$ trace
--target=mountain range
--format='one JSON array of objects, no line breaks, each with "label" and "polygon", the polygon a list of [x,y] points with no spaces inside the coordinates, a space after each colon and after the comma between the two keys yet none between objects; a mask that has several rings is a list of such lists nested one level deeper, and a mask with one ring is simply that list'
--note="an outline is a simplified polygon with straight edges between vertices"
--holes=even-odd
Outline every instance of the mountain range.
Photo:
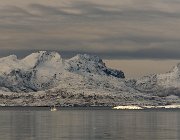
[{"label": "mountain range", "polygon": [[52,105],[67,106],[104,106],[127,105],[155,105],[180,104],[180,63],[170,71],[164,74],[154,74],[135,79],[126,79],[123,71],[107,68],[101,57],[84,54],[79,54],[69,59],[65,59],[61,58],[60,54],[56,52],[41,51],[31,54],[22,59],[18,59],[14,54],[6,57],[0,58],[0,105],[11,106],[48,106]]}]

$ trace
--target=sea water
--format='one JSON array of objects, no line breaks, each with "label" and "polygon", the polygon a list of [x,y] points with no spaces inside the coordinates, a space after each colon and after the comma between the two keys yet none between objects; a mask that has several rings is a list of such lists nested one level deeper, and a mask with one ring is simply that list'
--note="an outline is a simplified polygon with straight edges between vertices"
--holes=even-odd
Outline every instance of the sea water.
[{"label": "sea water", "polygon": [[29,108],[14,107],[12,108],[0,108],[0,140],[180,140],[180,110],[173,109],[163,110],[112,110],[108,108],[90,108],[77,108],[59,109],[55,112],[51,112],[49,108]]}]

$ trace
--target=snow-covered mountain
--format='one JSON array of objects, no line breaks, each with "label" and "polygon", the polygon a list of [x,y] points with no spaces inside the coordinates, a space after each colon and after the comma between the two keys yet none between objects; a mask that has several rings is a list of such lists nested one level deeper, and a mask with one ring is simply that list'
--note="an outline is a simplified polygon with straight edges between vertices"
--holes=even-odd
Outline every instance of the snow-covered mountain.
[{"label": "snow-covered mountain", "polygon": [[163,74],[158,74],[157,77],[157,84],[164,87],[169,88],[169,87],[180,88],[180,64],[177,64],[170,72]]},{"label": "snow-covered mountain", "polygon": [[113,76],[119,78],[125,78],[124,73],[122,71],[116,70],[111,69],[106,67],[102,60],[102,59],[96,56],[92,56],[85,54],[83,55],[79,54],[74,57],[70,59],[65,61],[65,69],[71,72],[77,73],[83,75],[91,74],[100,75]]},{"label": "snow-covered mountain", "polygon": [[174,103],[180,103],[180,83],[180,65],[178,65],[170,72],[163,74],[156,74],[147,76],[137,79],[125,79],[124,73],[120,70],[116,70],[106,67],[105,63],[99,57],[85,54],[83,55],[79,54],[69,59],[62,59],[59,53],[55,52],[40,51],[40,52],[33,53],[23,59],[19,59],[14,55],[2,58],[0,58],[0,105],[31,105],[40,106],[57,104],[55,105],[76,105],[87,106],[91,105],[106,106],[133,104],[146,105],[162,105]]},{"label": "snow-covered mountain", "polygon": [[130,85],[132,86],[136,86],[135,87],[145,91],[148,90],[152,90],[159,87],[160,88],[180,88],[180,64],[177,64],[172,70],[166,73],[162,74],[154,74],[146,76],[139,78],[136,80],[131,80],[126,83]]},{"label": "snow-covered mountain", "polygon": [[42,51],[40,52],[31,54],[23,59],[20,60],[15,56],[14,55],[3,58],[0,59],[0,68],[1,66],[0,75],[0,88],[8,90],[14,92],[26,92],[42,90],[48,89],[52,87],[57,83],[56,74],[62,73],[63,69],[63,61],[59,54],[55,52],[50,52]]},{"label": "snow-covered mountain", "polygon": [[162,74],[154,74],[142,77],[143,78],[138,78],[137,80],[133,79],[134,80],[128,80],[126,81],[126,85],[132,87],[140,92],[143,92],[149,94],[153,96],[167,97],[171,97],[173,94],[173,98],[179,98],[180,96],[180,64],[177,64],[172,70],[166,73]]},{"label": "snow-covered mountain", "polygon": [[[78,74],[84,76],[90,76],[94,75],[109,76],[120,78],[125,78],[123,72],[121,71],[111,69],[106,67],[102,60],[98,57],[97,56],[83,55],[78,55],[68,60],[63,60],[60,55],[56,52],[39,51],[41,52],[34,53],[24,58],[19,60],[15,55],[13,55],[3,58],[0,59],[0,88],[3,90],[15,92],[29,92],[49,89],[54,87],[58,85],[60,81],[62,81],[64,77],[70,73],[73,73]],[[71,75],[72,80],[75,76],[71,74]]]}]

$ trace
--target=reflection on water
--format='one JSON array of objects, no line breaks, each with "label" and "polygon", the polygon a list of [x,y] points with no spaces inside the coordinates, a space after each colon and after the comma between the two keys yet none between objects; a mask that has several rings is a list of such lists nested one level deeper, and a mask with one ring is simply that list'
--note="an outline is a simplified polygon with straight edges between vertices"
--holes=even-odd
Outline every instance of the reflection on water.
[{"label": "reflection on water", "polygon": [[147,111],[130,111],[108,110],[63,110],[55,112],[45,111],[21,111],[18,109],[16,110],[12,110],[0,111],[0,140],[99,140],[103,139],[116,140],[180,140],[180,110],[157,111],[153,110]]}]

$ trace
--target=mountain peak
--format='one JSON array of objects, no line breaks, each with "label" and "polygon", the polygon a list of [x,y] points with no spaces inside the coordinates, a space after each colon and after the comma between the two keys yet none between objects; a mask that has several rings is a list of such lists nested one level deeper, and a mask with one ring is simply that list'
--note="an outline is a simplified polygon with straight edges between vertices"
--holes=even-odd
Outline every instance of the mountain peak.
[{"label": "mountain peak", "polygon": [[97,56],[93,55],[83,54],[77,54],[75,57],[71,58],[71,60],[76,59],[76,60],[87,61],[92,61],[98,63],[102,63],[102,59]]},{"label": "mountain peak", "polygon": [[111,76],[119,78],[125,78],[124,73],[121,71],[111,69],[106,67],[105,63],[102,60],[102,59],[97,56],[90,55],[86,54],[79,54],[74,57],[70,59],[65,61],[65,69],[71,72],[83,74],[83,75],[90,74],[104,75]]},{"label": "mountain peak", "polygon": [[12,61],[16,61],[17,60],[17,56],[15,55],[9,55],[9,56],[1,58],[0,57],[0,61],[10,61],[8,60]]},{"label": "mountain peak", "polygon": [[62,61],[62,59],[59,53],[55,52],[43,51],[38,51],[40,52],[33,53],[29,55],[22,60],[23,61],[31,67],[35,67],[40,64],[47,62],[47,61],[60,62]]},{"label": "mountain peak", "polygon": [[180,72],[180,63],[178,63],[172,70],[171,72]]}]

